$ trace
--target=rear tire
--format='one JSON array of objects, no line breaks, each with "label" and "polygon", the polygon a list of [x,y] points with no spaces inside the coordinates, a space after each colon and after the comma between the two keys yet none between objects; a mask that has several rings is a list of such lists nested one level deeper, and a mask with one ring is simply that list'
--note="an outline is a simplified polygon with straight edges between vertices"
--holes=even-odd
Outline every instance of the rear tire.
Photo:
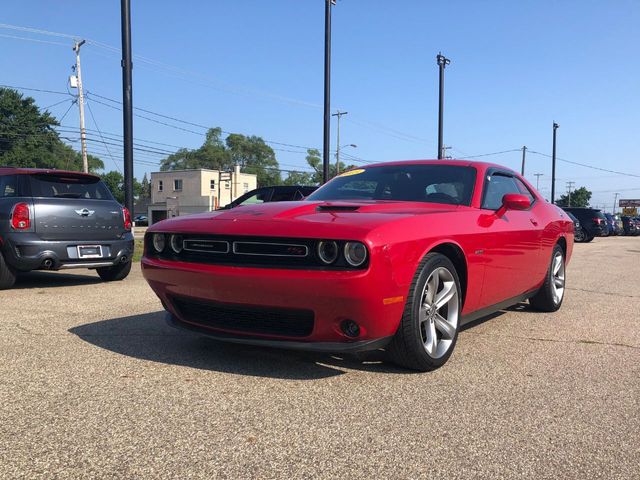
[{"label": "rear tire", "polygon": [[556,244],[551,257],[551,261],[542,286],[535,296],[531,297],[529,300],[530,305],[535,309],[546,312],[553,312],[558,310],[562,304],[564,298],[566,278],[565,275],[565,258],[564,253],[560,245]]},{"label": "rear tire", "polygon": [[111,267],[105,267],[97,268],[96,270],[101,279],[105,281],[118,281],[122,280],[127,277],[131,270],[132,262],[128,260],[128,262],[119,264]]},{"label": "rear tire", "polygon": [[3,256],[0,252],[0,290],[9,289],[14,285],[16,278],[16,274],[15,270],[6,263]]},{"label": "rear tire", "polygon": [[584,229],[580,227],[578,230],[574,232],[574,241],[580,243],[585,242],[586,237]]},{"label": "rear tire", "polygon": [[596,237],[592,236],[590,236],[585,232],[585,237],[584,242],[587,243],[591,242]]},{"label": "rear tire", "polygon": [[412,282],[400,325],[387,350],[391,360],[397,364],[410,369],[421,371],[429,371],[444,365],[453,352],[459,330],[462,294],[458,275],[452,262],[444,255],[437,253],[429,253],[423,259]]}]

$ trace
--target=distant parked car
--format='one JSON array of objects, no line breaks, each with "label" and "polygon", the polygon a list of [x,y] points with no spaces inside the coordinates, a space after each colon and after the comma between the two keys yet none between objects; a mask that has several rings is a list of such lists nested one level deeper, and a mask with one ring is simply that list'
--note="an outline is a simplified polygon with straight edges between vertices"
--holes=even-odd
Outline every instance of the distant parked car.
[{"label": "distant parked car", "polygon": [[241,205],[248,205],[282,201],[292,201],[301,200],[315,191],[319,187],[313,186],[273,186],[269,187],[263,187],[250,191],[246,193],[229,204],[221,208],[226,209],[234,208]]},{"label": "distant parked car", "polygon": [[638,235],[639,231],[639,226],[634,217],[626,216],[622,215],[621,219],[623,223],[623,227],[624,235],[631,236]]},{"label": "distant parked car", "polygon": [[584,237],[584,242],[591,242],[595,236],[607,236],[608,230],[606,223],[606,218],[601,210],[592,208],[564,207],[563,209],[567,212],[572,213],[580,222],[582,232],[581,233]]},{"label": "distant parked car", "polygon": [[108,281],[124,279],[130,273],[134,244],[131,228],[132,224],[129,212],[116,201],[107,187],[97,176],[82,173],[55,170],[0,167],[0,289],[10,288],[14,283],[18,272],[80,268],[95,269],[102,279]]},{"label": "distant parked car", "polygon": [[573,214],[569,212],[565,212],[573,222],[574,224],[574,238],[575,242],[584,242],[584,234],[580,226],[580,222],[579,221]]},{"label": "distant parked car", "polygon": [[134,222],[136,226],[148,226],[148,217],[145,215],[138,215],[134,217]]},{"label": "distant parked car", "polygon": [[613,215],[617,226],[618,234],[619,235],[623,235],[624,233],[624,228],[622,220],[620,214],[615,214]]}]

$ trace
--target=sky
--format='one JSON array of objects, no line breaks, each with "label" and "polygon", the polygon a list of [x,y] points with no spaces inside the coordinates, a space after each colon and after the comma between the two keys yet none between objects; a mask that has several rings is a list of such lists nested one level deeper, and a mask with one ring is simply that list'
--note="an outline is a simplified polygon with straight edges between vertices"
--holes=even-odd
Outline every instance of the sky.
[{"label": "sky", "polygon": [[[612,209],[615,191],[623,198],[640,198],[640,52],[640,0],[487,1],[338,0],[332,14],[332,111],[347,111],[340,124],[341,145],[356,144],[342,150],[347,164],[437,157],[438,70],[436,56],[440,51],[452,61],[445,73],[444,142],[453,158],[474,157],[520,170],[521,146],[528,146],[525,175],[548,199],[550,192],[552,123],[558,122],[556,196],[565,192],[569,180],[594,191],[591,204]],[[282,170],[304,170],[306,147],[322,148],[323,124],[324,0],[269,0],[199,1],[132,0],[133,100],[138,116],[134,117],[135,177],[157,170],[161,158],[179,147],[196,148],[204,141],[205,127],[221,127],[223,131],[262,136],[274,148]],[[25,1],[4,3],[0,16],[0,84],[62,93],[22,90],[52,112],[69,129],[66,138],[77,139],[78,111],[67,91],[73,57],[73,37],[88,39],[81,51],[83,83],[88,95],[87,125],[92,136],[87,150],[103,159],[107,170],[122,169],[122,134],[120,46],[120,2]],[[336,117],[332,117],[331,146],[336,147]],[[567,162],[575,162],[614,172],[607,172]],[[155,115],[177,118],[190,124]]]}]

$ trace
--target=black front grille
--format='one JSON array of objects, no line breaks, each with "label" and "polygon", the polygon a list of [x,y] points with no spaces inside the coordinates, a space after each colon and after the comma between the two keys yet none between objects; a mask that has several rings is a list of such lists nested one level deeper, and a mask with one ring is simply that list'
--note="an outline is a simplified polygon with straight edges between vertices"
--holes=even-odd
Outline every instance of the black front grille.
[{"label": "black front grille", "polygon": [[183,297],[173,297],[172,302],[182,317],[187,321],[213,328],[256,334],[262,334],[295,337],[305,337],[311,334],[314,324],[314,313],[309,310],[304,310],[268,307],[252,307],[243,305],[212,302]]}]

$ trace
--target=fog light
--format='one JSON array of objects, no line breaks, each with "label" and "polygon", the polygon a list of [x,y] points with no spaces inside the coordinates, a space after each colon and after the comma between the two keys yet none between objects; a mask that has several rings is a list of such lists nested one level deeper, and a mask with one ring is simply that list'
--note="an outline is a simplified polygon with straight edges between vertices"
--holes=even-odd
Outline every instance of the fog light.
[{"label": "fog light", "polygon": [[361,265],[366,261],[367,257],[367,248],[363,243],[359,242],[346,242],[344,249],[344,255],[347,262],[352,266],[357,267]]},{"label": "fog light", "polygon": [[351,320],[343,320],[340,325],[343,333],[347,336],[353,338],[360,336],[360,327],[355,321]]},{"label": "fog light", "polygon": [[160,234],[156,233],[157,234],[153,234],[152,240],[153,246],[157,253],[161,253],[164,250],[166,242],[164,234]]},{"label": "fog light", "polygon": [[177,254],[179,254],[183,249],[183,239],[181,235],[171,235],[170,241],[171,249]]}]

